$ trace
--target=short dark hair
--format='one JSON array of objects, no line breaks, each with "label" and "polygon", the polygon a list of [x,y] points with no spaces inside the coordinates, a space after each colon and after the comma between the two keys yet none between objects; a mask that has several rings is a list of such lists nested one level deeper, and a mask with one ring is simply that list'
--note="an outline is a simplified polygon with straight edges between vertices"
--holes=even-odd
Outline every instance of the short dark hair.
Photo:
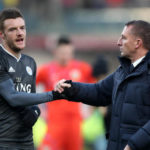
[{"label": "short dark hair", "polygon": [[4,29],[4,21],[7,19],[14,19],[20,17],[24,19],[24,18],[22,14],[19,9],[15,8],[5,8],[7,9],[3,9],[0,13],[0,30],[3,31]]},{"label": "short dark hair", "polygon": [[131,21],[125,24],[127,26],[131,26],[129,25],[133,26],[132,31],[132,32],[135,36],[139,36],[142,40],[143,41],[143,45],[146,49],[150,50],[150,23],[142,20],[135,20]]},{"label": "short dark hair", "polygon": [[60,36],[57,42],[57,46],[64,45],[65,43],[65,45],[69,44],[73,44],[72,43],[71,39],[67,36]]}]

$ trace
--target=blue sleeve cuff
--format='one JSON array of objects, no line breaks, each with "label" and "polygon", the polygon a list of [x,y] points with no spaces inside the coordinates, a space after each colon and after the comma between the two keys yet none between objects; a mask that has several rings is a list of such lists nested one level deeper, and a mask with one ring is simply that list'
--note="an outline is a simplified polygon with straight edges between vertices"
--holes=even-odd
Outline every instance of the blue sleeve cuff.
[{"label": "blue sleeve cuff", "polygon": [[150,147],[150,136],[148,132],[143,128],[140,129],[132,136],[128,142],[128,143],[132,150],[143,150]]}]

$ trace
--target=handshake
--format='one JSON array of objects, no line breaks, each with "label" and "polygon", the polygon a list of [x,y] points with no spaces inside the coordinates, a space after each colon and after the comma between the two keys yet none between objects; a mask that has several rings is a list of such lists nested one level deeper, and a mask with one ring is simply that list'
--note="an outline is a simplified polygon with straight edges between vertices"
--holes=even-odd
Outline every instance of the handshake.
[{"label": "handshake", "polygon": [[72,80],[67,80],[63,79],[59,81],[56,85],[53,91],[52,90],[53,95],[53,99],[55,100],[60,99],[66,99],[70,100],[69,99],[74,97],[78,91],[77,88],[76,89],[72,82]]}]

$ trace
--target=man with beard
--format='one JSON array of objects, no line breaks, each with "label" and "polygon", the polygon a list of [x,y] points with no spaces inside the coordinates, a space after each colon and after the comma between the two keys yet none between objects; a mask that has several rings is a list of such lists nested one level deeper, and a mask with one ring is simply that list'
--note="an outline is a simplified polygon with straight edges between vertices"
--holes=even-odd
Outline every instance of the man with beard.
[{"label": "man with beard", "polygon": [[34,150],[32,135],[32,127],[40,114],[40,109],[36,106],[28,106],[31,105],[47,102],[52,100],[54,95],[50,92],[35,94],[35,86],[36,68],[36,64],[33,58],[30,57],[21,53],[21,50],[25,48],[26,34],[26,30],[24,18],[18,9],[12,8],[14,9],[4,9],[0,14],[0,36],[2,40],[2,44],[0,46],[0,150]]}]

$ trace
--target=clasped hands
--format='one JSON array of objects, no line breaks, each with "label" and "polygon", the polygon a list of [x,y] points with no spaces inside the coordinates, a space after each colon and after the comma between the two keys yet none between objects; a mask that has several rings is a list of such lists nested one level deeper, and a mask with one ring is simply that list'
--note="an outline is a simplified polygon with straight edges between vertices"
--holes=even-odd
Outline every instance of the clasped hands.
[{"label": "clasped hands", "polygon": [[55,85],[54,90],[56,92],[60,93],[64,92],[65,87],[66,88],[70,88],[71,86],[71,80],[67,80],[63,79],[61,80]]},{"label": "clasped hands", "polygon": [[76,93],[74,93],[74,89],[72,83],[72,81],[71,80],[67,80],[63,79],[59,81],[55,86],[53,92],[52,90],[53,94],[53,98],[54,100],[61,99],[68,99],[69,101],[69,98],[74,97],[72,96]]}]

